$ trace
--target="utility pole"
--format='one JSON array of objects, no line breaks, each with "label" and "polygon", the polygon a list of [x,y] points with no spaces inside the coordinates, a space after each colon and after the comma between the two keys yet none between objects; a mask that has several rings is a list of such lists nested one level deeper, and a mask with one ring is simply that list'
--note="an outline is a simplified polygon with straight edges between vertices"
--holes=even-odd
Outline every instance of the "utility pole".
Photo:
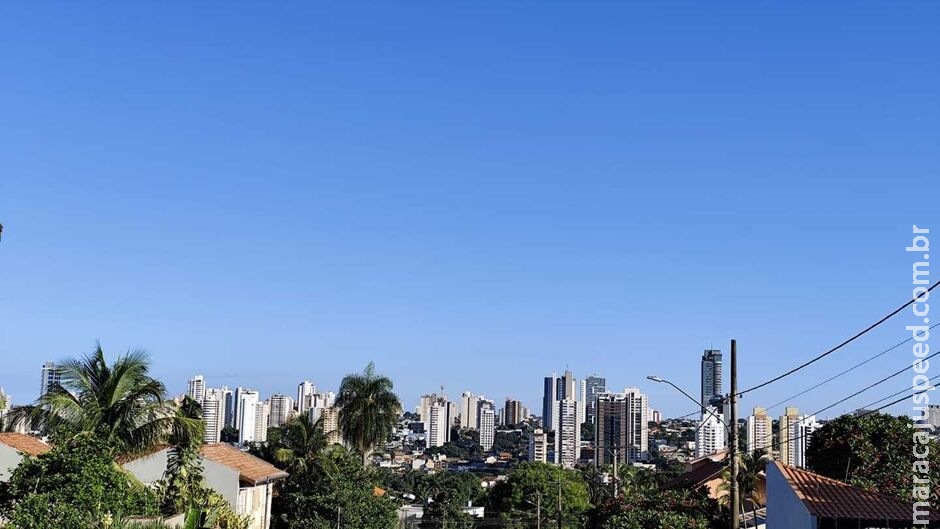
[{"label": "utility pole", "polygon": [[618,476],[619,456],[619,446],[612,447],[613,457],[613,492],[612,496],[615,500],[619,495]]},{"label": "utility pole", "polygon": [[540,490],[537,495],[537,501],[536,506],[537,510],[536,515],[537,513],[537,529],[541,529],[541,495],[542,497]]},{"label": "utility pole", "polygon": [[557,529],[563,529],[562,524],[562,512],[561,508],[562,492],[562,482],[560,479],[557,483],[558,487],[557,492],[558,503],[557,524]]},{"label": "utility pole", "polygon": [[729,456],[731,460],[731,529],[739,529],[739,484],[738,477],[739,469],[737,453],[738,445],[737,404],[737,361],[736,340],[731,339],[731,370],[730,374],[731,378],[730,403],[730,439]]}]

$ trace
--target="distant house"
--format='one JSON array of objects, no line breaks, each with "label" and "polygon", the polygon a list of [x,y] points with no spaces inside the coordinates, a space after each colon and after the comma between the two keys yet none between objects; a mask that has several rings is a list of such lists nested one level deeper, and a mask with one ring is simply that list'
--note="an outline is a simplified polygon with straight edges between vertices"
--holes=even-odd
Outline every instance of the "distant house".
[{"label": "distant house", "polygon": [[[912,504],[875,492],[868,491],[801,469],[787,466],[777,461],[767,464],[767,487],[768,491],[767,526],[774,529],[909,529],[912,525]],[[940,513],[935,510],[923,518],[930,523],[916,527],[940,528]]]},{"label": "distant house", "polygon": [[23,454],[30,456],[37,456],[49,451],[51,447],[45,443],[34,437],[19,433],[0,433],[0,482],[6,482],[9,478],[13,471],[23,458]]},{"label": "distant house", "polygon": [[[287,473],[260,459],[225,443],[215,443],[202,446],[200,453],[204,476],[209,487],[219,493],[234,509],[240,515],[251,515],[252,519],[250,529],[268,529],[270,525],[271,505],[274,482],[287,478]],[[142,482],[148,485],[162,478],[167,468],[169,447],[161,447],[154,451],[121,464]]]}]

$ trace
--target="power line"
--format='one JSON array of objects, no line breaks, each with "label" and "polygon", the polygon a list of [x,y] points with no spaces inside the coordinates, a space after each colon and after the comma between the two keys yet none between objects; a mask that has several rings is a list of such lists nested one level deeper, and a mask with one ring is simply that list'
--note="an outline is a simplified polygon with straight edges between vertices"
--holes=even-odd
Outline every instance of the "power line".
[{"label": "power line", "polygon": [[[880,325],[892,317],[918,300],[923,298],[923,296],[913,298],[897,308],[866,328],[847,339],[838,345],[800,365],[782,374],[756,385],[736,393],[739,397],[745,394],[766,386],[782,379],[809,366],[847,345]],[[930,292],[940,284],[940,280],[926,290],[926,292]]]},{"label": "power line", "polygon": [[[768,411],[788,402],[824,385],[888,353],[913,340],[913,336],[903,341],[898,343],[863,361],[845,370],[802,391],[766,408]],[[932,325],[928,330],[940,326],[940,323]]]}]

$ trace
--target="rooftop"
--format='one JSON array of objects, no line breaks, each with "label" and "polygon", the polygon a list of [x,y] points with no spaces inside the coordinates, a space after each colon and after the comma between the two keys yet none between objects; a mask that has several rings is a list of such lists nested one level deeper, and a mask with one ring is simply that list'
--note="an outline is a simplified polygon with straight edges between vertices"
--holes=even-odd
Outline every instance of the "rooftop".
[{"label": "rooftop", "polygon": [[0,433],[0,443],[10,447],[20,452],[33,456],[37,456],[45,453],[52,449],[51,447],[37,438],[19,433],[10,432],[8,433]]},{"label": "rooftop", "polygon": [[[911,521],[912,512],[910,503],[906,503],[892,497],[875,492],[867,491],[851,485],[798,468],[787,466],[779,462],[774,462],[777,468],[812,515],[818,518],[859,520],[866,519],[884,521]],[[940,520],[940,512],[932,511],[930,520]]]},{"label": "rooftop", "polygon": [[260,459],[226,443],[215,443],[202,446],[200,451],[205,458],[221,465],[237,470],[241,481],[252,485],[256,485],[289,477],[287,473]]}]

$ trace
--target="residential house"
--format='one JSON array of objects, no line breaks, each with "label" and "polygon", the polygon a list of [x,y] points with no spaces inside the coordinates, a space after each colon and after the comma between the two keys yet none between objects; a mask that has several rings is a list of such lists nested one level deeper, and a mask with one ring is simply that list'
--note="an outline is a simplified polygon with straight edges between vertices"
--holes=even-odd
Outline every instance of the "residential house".
[{"label": "residential house", "polygon": [[[249,529],[270,529],[272,495],[275,481],[287,478],[287,473],[262,460],[226,443],[215,443],[201,446],[200,457],[206,482],[209,487],[220,494],[234,509],[238,515],[249,515],[253,518]],[[166,470],[169,448],[161,447],[152,452],[129,461],[123,462],[123,466],[144,483],[148,485],[162,478]]]},{"label": "residential house", "polygon": [[13,470],[18,466],[24,455],[33,456],[37,456],[46,453],[52,448],[45,443],[34,437],[19,433],[8,432],[10,433],[0,433],[0,482],[7,482]]},{"label": "residential house", "polygon": [[[774,529],[909,529],[912,525],[912,504],[877,492],[867,491],[827,477],[775,461],[767,464],[767,526]],[[927,523],[916,527],[940,528],[940,512],[932,509],[921,518]]]}]

